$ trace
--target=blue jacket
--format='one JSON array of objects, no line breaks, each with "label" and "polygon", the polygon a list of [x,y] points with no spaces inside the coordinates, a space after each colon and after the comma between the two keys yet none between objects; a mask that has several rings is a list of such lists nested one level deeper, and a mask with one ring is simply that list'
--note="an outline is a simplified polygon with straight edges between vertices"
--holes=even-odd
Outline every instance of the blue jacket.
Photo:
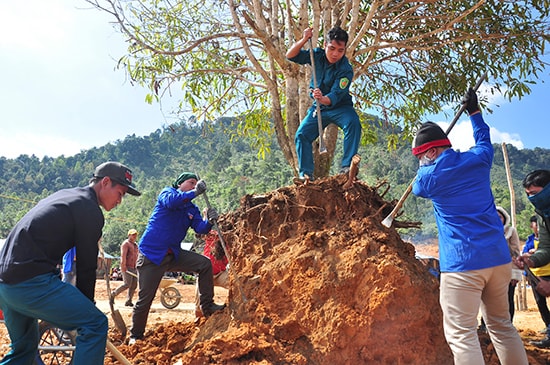
[{"label": "blue jacket", "polygon": [[431,164],[420,167],[413,185],[413,194],[432,200],[435,217],[439,233],[439,249],[441,272],[458,272],[481,269],[511,263],[511,258],[501,222],[496,210],[490,184],[490,173],[493,157],[489,126],[484,122],[481,112],[470,116],[474,134],[475,146],[463,153],[448,148]]},{"label": "blue jacket", "polygon": [[64,255],[62,259],[62,272],[64,273],[68,273],[72,271],[73,271],[73,267],[76,255],[76,247],[72,247],[74,248],[69,249]]},{"label": "blue jacket", "polygon": [[196,233],[205,234],[209,232],[212,226],[208,221],[203,219],[197,206],[191,200],[195,198],[195,191],[191,191],[183,192],[172,187],[166,187],[160,193],[156,204],[150,217],[145,231],[141,238],[139,245],[140,251],[150,260],[159,266],[170,249],[177,259],[181,250],[181,243],[184,239],[190,226]]},{"label": "blue jacket", "polygon": [[[319,105],[323,109],[330,109],[345,105],[353,106],[352,96],[349,93],[349,88],[354,75],[352,67],[348,60],[345,56],[339,61],[331,65],[326,58],[324,49],[316,48],[314,51],[314,58],[317,81],[318,88],[322,91],[323,95],[329,97],[331,101],[331,105]],[[309,50],[301,50],[297,56],[289,59],[291,61],[300,64],[311,64]],[[310,84],[310,88],[314,88],[313,75]]]}]

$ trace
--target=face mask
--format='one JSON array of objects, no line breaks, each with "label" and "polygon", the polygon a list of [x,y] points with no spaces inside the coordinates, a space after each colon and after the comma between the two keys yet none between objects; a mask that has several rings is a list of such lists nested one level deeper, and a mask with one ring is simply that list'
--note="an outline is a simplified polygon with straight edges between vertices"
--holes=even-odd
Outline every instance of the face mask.
[{"label": "face mask", "polygon": [[545,217],[550,217],[550,184],[547,184],[541,191],[534,195],[528,197],[529,201],[535,206],[535,208],[543,213]]},{"label": "face mask", "polygon": [[419,160],[419,166],[424,166],[429,165],[434,163],[435,159],[431,159],[424,155]]}]

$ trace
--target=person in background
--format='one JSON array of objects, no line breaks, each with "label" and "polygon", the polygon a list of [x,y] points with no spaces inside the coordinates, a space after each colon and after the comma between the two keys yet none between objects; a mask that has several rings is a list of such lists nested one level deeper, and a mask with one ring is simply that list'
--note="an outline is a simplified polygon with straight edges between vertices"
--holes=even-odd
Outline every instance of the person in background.
[{"label": "person in background", "polygon": [[63,257],[62,262],[62,281],[70,284],[76,287],[76,247],[73,247],[66,252]]},{"label": "person in background", "polygon": [[113,291],[111,297],[113,301],[116,296],[125,290],[128,290],[125,306],[133,307],[132,299],[137,286],[137,276],[136,263],[138,255],[137,237],[138,233],[136,229],[130,229],[127,234],[127,238],[121,245],[121,259],[120,268],[124,284]]},{"label": "person in background", "polygon": [[[510,216],[504,208],[498,205],[496,208],[504,229],[504,235],[507,241],[509,250],[512,257],[516,257],[520,255],[520,242],[517,230],[511,225],[511,220]],[[516,284],[522,280],[522,271],[514,265],[512,265],[512,277],[508,289],[508,296],[510,319],[512,323],[515,312],[515,304],[514,299]],[[485,322],[482,316],[480,326],[478,329],[485,332],[486,328]]]},{"label": "person in background", "polygon": [[[537,275],[540,280],[534,287],[537,293],[545,298],[550,296],[550,277],[545,268],[550,262],[550,170],[540,169],[527,174],[522,183],[529,200],[534,205],[537,220],[538,232],[538,246],[532,251],[523,254],[515,260],[516,265],[523,270],[526,267],[535,269],[540,268]],[[550,348],[550,332],[547,326],[547,332],[545,338],[539,341],[531,341],[532,344],[541,348]]]},{"label": "person in background", "polygon": [[[336,125],[344,131],[344,140],[343,155],[340,173],[348,173],[351,163],[352,157],[357,153],[361,137],[361,126],[359,118],[353,106],[352,98],[349,92],[350,85],[354,75],[352,67],[345,55],[348,39],[348,33],[338,26],[329,30],[325,38],[324,49],[316,48],[314,52],[314,59],[317,88],[314,88],[313,73],[310,85],[312,98],[314,102],[307,112],[295,134],[295,141],[299,167],[299,177],[303,182],[307,178],[313,181],[314,165],[312,147],[313,141],[319,137],[319,131],[317,115],[317,104],[319,104],[322,117],[322,125],[323,129],[332,123]],[[313,28],[307,28],[303,33],[302,38],[292,45],[286,54],[287,59],[300,65],[311,64],[310,52],[302,49],[313,35]]]},{"label": "person in background", "polygon": [[[214,281],[214,285],[228,289],[229,283],[229,274],[227,269],[228,261],[223,247],[217,231],[211,230],[205,237],[204,255],[209,258],[212,264]],[[195,305],[195,315],[197,319],[203,316],[201,309],[200,311],[199,290],[198,285],[197,285]]]},{"label": "person in background", "polygon": [[[538,293],[536,289],[537,284],[534,279],[528,274],[527,279],[528,283],[531,287],[536,304],[542,319],[546,327],[540,332],[545,334],[548,333],[550,324],[550,311],[548,307],[547,301],[545,296]],[[533,215],[530,219],[530,227],[533,233],[528,236],[522,251],[522,254],[528,253],[533,254],[538,247],[539,243],[537,217]],[[550,280],[550,262],[549,264],[536,268],[532,268],[531,271],[535,276],[544,278],[546,280]]]},{"label": "person in background", "polygon": [[215,304],[213,299],[214,295],[212,265],[208,258],[195,252],[181,249],[181,245],[190,227],[197,233],[205,234],[211,230],[214,221],[218,219],[218,214],[214,208],[207,209],[207,220],[203,219],[198,207],[191,201],[206,191],[206,184],[203,180],[199,180],[195,174],[188,172],[184,172],[177,177],[171,186],[163,189],[159,195],[156,204],[150,217],[145,231],[140,241],[137,265],[139,287],[138,298],[133,310],[129,344],[133,344],[144,336],[149,311],[159,285],[165,272],[175,271],[189,273],[193,272],[198,274],[198,284],[200,296],[200,309],[207,318],[215,312],[223,309],[225,305]]},{"label": "person in background", "polygon": [[440,304],[442,309],[444,334],[453,354],[455,365],[485,364],[477,333],[478,315],[480,308],[500,363],[506,365],[528,365],[527,356],[520,337],[510,320],[508,304],[508,289],[511,278],[511,257],[503,231],[503,226],[498,216],[490,184],[490,173],[494,154],[490,136],[490,128],[484,121],[478,105],[477,94],[470,87],[463,100],[472,125],[475,144],[470,150],[463,152],[453,150],[446,134],[437,124],[430,122],[423,123],[416,133],[413,143],[412,153],[419,161],[419,168],[411,190],[415,195],[432,200],[439,235],[440,283]]},{"label": "person in background", "polygon": [[[98,251],[98,244],[104,224],[104,216],[101,207],[107,211],[114,209],[122,200],[126,193],[137,196],[141,194],[132,186],[132,171],[120,163],[111,161],[101,164],[96,168],[88,186],[60,190],[38,202],[11,230],[0,252],[0,306],[4,312],[5,322],[11,342],[11,349],[0,362],[0,364],[32,364],[37,352],[40,338],[38,320],[43,320],[65,331],[77,330],[76,345],[72,358],[74,364],[83,365],[104,364],[108,325],[107,317],[95,306],[94,299]],[[66,251],[76,246],[77,273],[76,287],[62,281],[57,267]]]}]

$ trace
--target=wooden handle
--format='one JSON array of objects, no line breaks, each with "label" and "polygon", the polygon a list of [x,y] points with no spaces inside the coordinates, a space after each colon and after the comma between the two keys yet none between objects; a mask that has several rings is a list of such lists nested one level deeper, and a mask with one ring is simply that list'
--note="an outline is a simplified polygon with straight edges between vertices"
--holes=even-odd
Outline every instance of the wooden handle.
[{"label": "wooden handle", "polygon": [[106,347],[117,360],[123,365],[132,365],[132,364],[112,343],[108,338],[107,340]]}]

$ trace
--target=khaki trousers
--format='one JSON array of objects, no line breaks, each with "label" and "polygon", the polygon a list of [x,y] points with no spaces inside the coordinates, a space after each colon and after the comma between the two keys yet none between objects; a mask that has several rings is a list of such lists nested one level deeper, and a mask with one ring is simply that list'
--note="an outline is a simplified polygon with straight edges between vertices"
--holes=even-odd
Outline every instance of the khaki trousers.
[{"label": "khaki trousers", "polygon": [[477,318],[480,308],[496,352],[502,365],[528,365],[527,356],[520,337],[510,319],[508,304],[508,285],[511,279],[511,263],[486,269],[450,273],[446,272],[441,274],[440,293],[440,302],[443,313],[443,323],[445,336],[453,354],[455,365],[485,365],[477,333]]}]

